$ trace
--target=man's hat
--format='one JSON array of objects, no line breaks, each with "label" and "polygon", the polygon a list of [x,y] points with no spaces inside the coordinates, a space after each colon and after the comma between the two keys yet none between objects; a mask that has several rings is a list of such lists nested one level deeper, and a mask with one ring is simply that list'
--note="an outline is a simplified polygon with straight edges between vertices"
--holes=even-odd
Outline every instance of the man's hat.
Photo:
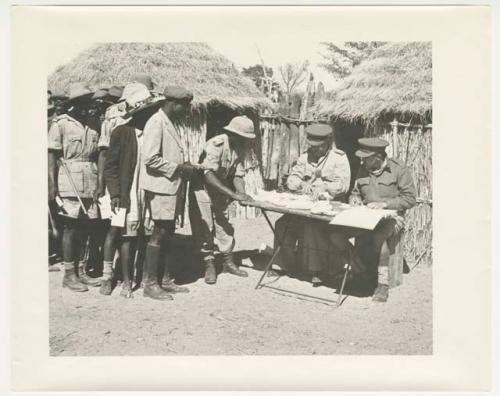
[{"label": "man's hat", "polygon": [[108,91],[108,95],[115,98],[119,99],[122,95],[124,88],[123,86],[111,86]]},{"label": "man's hat", "polygon": [[126,86],[123,91],[122,98],[125,101],[127,108],[124,118],[130,118],[135,116],[139,113],[145,110],[160,106],[163,101],[165,100],[163,96],[156,95],[152,95],[150,91],[141,83],[131,83]]},{"label": "man's hat", "polygon": [[378,138],[360,138],[358,140],[360,147],[355,153],[356,156],[363,158],[371,156],[377,153],[384,153],[386,147],[390,144],[386,140]]},{"label": "man's hat", "polygon": [[91,91],[87,84],[79,82],[74,84],[70,87],[70,88],[66,102],[68,105],[72,103],[77,100],[88,99],[90,99],[94,93],[95,92]]},{"label": "man's hat", "polygon": [[229,124],[224,127],[225,130],[239,135],[246,138],[250,139],[254,139],[256,137],[254,128],[254,124],[248,117],[244,116],[238,116],[233,118]]},{"label": "man's hat", "polygon": [[180,86],[167,86],[164,90],[163,94],[167,100],[175,100],[179,101],[182,100],[191,101],[193,98],[193,93],[185,88]]},{"label": "man's hat", "polygon": [[132,77],[131,82],[135,82],[143,84],[150,90],[153,90],[155,85],[149,75],[145,73],[137,73]]},{"label": "man's hat", "polygon": [[307,141],[310,146],[319,146],[323,144],[332,135],[333,131],[332,127],[327,124],[316,123],[318,124],[313,124],[308,126],[305,130],[307,137]]},{"label": "man's hat", "polygon": [[91,100],[96,100],[101,99],[101,100],[107,97],[109,93],[109,90],[106,88],[100,88],[92,95]]}]

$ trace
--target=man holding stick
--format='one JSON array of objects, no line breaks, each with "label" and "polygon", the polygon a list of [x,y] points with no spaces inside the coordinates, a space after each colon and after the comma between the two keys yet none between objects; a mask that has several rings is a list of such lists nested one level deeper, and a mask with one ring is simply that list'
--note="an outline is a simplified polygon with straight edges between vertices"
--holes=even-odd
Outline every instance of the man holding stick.
[{"label": "man holding stick", "polygon": [[68,288],[72,291],[81,292],[88,290],[87,285],[97,286],[100,281],[87,276],[83,267],[78,264],[84,253],[87,221],[99,218],[96,201],[98,188],[97,164],[96,166],[98,133],[86,125],[85,121],[93,92],[85,84],[79,83],[73,86],[66,104],[67,113],[59,116],[53,122],[48,134],[49,201],[59,200],[64,225],[62,249],[65,273],[63,280],[63,287]]}]

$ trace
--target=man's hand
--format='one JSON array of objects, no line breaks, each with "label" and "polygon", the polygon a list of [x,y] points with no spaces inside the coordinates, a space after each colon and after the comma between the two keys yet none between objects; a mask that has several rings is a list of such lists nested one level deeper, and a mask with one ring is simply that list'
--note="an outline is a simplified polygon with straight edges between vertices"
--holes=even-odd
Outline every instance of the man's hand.
[{"label": "man's hand", "polygon": [[100,197],[104,196],[104,187],[100,185],[98,186],[97,186],[93,193],[93,201],[96,205],[98,202]]},{"label": "man's hand", "polygon": [[320,184],[322,185],[319,185],[312,187],[312,197],[313,201],[315,201],[319,199],[322,194],[326,192],[326,187],[324,184]]},{"label": "man's hand", "polygon": [[57,189],[53,184],[49,183],[48,194],[48,198],[49,202],[53,202],[58,194],[58,193]]},{"label": "man's hand", "polygon": [[383,202],[371,202],[367,204],[367,207],[371,209],[385,209],[387,207],[387,203]]},{"label": "man's hand", "polygon": [[185,162],[187,163],[179,164],[177,167],[177,171],[180,177],[181,177],[188,180],[192,178],[197,174],[201,172],[201,170],[199,166],[194,164],[189,163],[191,162]]},{"label": "man's hand", "polygon": [[312,187],[311,183],[307,182],[302,182],[301,188],[301,192],[304,194],[311,194],[312,192]]},{"label": "man's hand", "polygon": [[116,197],[111,199],[111,211],[116,214],[116,210],[120,207],[120,198],[118,197]]},{"label": "man's hand", "polygon": [[234,200],[239,202],[246,201],[254,201],[254,200],[250,195],[243,193],[235,193],[233,197]]}]

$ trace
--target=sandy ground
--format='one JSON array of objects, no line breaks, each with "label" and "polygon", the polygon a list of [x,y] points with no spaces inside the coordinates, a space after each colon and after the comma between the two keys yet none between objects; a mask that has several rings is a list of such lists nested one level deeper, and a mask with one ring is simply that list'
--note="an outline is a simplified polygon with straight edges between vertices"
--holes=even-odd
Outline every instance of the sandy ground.
[{"label": "sandy ground", "polygon": [[[373,303],[369,297],[348,296],[339,309],[332,304],[266,288],[255,290],[255,286],[262,273],[261,269],[247,268],[249,278],[240,278],[224,273],[219,276],[217,284],[213,286],[206,285],[202,279],[183,279],[190,290],[190,294],[174,295],[174,301],[164,302],[144,298],[141,290],[135,291],[133,299],[122,299],[117,288],[110,297],[100,295],[97,288],[81,294],[71,292],[61,287],[62,272],[49,272],[50,290],[50,351],[53,356],[132,355],[211,355],[356,354],[432,354],[432,269],[426,266],[419,266],[404,277],[404,285],[391,290],[389,301],[385,304]],[[250,267],[263,257],[247,254],[262,243],[272,244],[272,234],[264,219],[235,221],[237,243],[236,250],[242,258],[242,264]],[[313,288],[311,284],[284,276],[273,282],[273,286],[336,301],[337,295],[334,290],[326,287]],[[266,278],[265,283],[274,279]]]}]

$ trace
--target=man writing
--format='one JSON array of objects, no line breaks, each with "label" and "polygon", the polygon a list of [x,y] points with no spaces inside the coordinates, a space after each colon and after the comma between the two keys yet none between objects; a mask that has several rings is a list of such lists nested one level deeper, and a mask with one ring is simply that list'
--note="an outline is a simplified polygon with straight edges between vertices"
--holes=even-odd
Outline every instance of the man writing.
[{"label": "man writing", "polygon": [[[333,130],[328,124],[313,124],[306,128],[307,141],[309,146],[308,150],[299,157],[292,169],[286,183],[289,191],[311,196],[314,201],[321,198],[341,201],[345,200],[350,182],[350,167],[346,154],[335,147],[333,140]],[[313,285],[322,283],[321,274],[336,253],[332,251],[328,236],[329,228],[328,223],[287,214],[277,220],[275,226],[277,238],[275,242],[275,249],[280,243],[281,247],[276,263],[282,268],[292,272],[310,275]],[[298,252],[302,252],[299,258]]]}]

